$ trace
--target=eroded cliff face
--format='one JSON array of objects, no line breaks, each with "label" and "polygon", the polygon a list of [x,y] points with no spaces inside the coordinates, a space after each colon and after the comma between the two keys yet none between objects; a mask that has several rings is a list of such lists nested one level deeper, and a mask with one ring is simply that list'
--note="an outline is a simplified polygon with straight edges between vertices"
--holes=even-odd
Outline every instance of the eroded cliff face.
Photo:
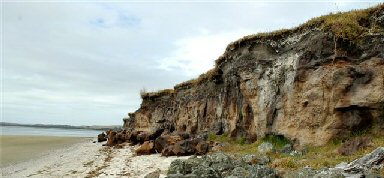
[{"label": "eroded cliff face", "polygon": [[228,46],[226,51],[216,62],[216,67],[212,70],[196,79],[175,86],[174,90],[167,90],[156,93],[148,93],[143,95],[143,101],[139,109],[124,119],[124,128],[145,131],[153,131],[160,128],[193,133],[207,131],[219,134],[226,132],[232,137],[246,137],[250,142],[269,134],[281,134],[302,145],[307,144],[322,145],[332,139],[347,137],[351,134],[368,129],[375,132],[383,133],[384,127],[384,13],[383,5],[369,10],[368,14],[359,24],[367,28],[355,39],[348,39],[323,26],[324,21],[312,24],[308,24],[298,28],[268,35],[251,36],[232,43]]}]

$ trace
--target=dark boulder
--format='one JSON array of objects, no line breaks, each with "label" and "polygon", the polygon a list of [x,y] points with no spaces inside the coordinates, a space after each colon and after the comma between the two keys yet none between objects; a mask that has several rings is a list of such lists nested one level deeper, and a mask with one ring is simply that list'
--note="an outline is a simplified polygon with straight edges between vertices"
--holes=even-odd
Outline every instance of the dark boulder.
[{"label": "dark boulder", "polygon": [[107,141],[107,136],[103,131],[102,133],[98,135],[98,142],[102,142]]},{"label": "dark boulder", "polygon": [[146,132],[140,132],[137,136],[136,138],[139,143],[145,143],[143,142],[151,140],[150,137],[150,133]]},{"label": "dark boulder", "polygon": [[132,144],[136,144],[140,142],[139,141],[138,135],[142,132],[138,131],[132,131],[129,135],[129,140],[126,141],[128,141],[132,143]]},{"label": "dark boulder", "polygon": [[171,145],[173,145],[177,142],[182,140],[182,138],[178,135],[173,134],[169,134],[167,135],[161,135],[160,137],[156,138],[154,143],[155,145],[155,150],[160,153],[164,150],[163,149]]},{"label": "dark boulder", "polygon": [[192,138],[188,139],[179,141],[172,145],[166,146],[164,150],[163,148],[162,155],[165,156],[183,156],[195,154],[204,154],[208,152],[209,148],[209,144],[205,141],[199,138]]}]

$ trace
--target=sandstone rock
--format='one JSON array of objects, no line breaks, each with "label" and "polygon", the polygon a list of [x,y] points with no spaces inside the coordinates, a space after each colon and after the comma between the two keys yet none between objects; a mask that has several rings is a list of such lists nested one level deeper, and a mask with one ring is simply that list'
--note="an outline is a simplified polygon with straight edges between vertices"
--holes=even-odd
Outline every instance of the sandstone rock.
[{"label": "sandstone rock", "polygon": [[154,148],[154,144],[153,141],[146,141],[136,150],[135,151],[137,155],[145,155],[150,154],[155,152]]},{"label": "sandstone rock", "polygon": [[258,152],[261,153],[267,153],[273,151],[273,145],[271,143],[267,142],[264,142],[258,146]]},{"label": "sandstone rock", "polygon": [[154,140],[160,136],[161,136],[164,131],[164,129],[160,128],[158,128],[153,131],[152,132],[150,135],[150,140]]},{"label": "sandstone rock", "polygon": [[136,138],[138,142],[143,143],[143,142],[151,140],[151,134],[147,132],[140,132],[137,136]]},{"label": "sandstone rock", "polygon": [[204,141],[199,142],[195,147],[196,152],[195,150],[195,152],[196,154],[201,155],[205,154],[209,151],[209,147],[210,147],[208,143]]},{"label": "sandstone rock", "polygon": [[201,139],[197,138],[189,138],[191,139],[182,140],[175,143],[176,144],[166,146],[162,151],[162,155],[165,156],[183,156],[195,154],[205,154],[209,149],[209,144]]},{"label": "sandstone rock", "polygon": [[116,143],[119,144],[124,143],[126,141],[125,138],[125,132],[124,131],[122,132],[117,132],[116,136],[115,137]]},{"label": "sandstone rock", "polygon": [[173,145],[177,142],[182,140],[182,138],[178,135],[173,135],[169,134],[171,135],[162,135],[156,139],[154,143],[155,143],[155,150],[160,153],[164,150],[163,149],[171,145]]},{"label": "sandstone rock", "polygon": [[372,139],[368,137],[356,137],[356,138],[349,140],[346,142],[342,144],[340,148],[338,148],[338,153],[342,155],[347,155],[345,156],[351,155],[356,152],[367,147],[372,145]]},{"label": "sandstone rock", "polygon": [[124,129],[130,132],[132,132],[135,128],[135,122],[136,124],[135,120],[136,122],[135,118],[135,114],[133,113],[128,113],[128,117],[124,117],[123,119],[124,123],[123,125]]},{"label": "sandstone rock", "polygon": [[102,133],[98,135],[98,142],[108,141],[107,140],[107,136],[106,133],[105,135],[103,131]]},{"label": "sandstone rock", "polygon": [[181,137],[183,140],[186,139],[190,138],[190,134],[186,132],[176,132],[172,134],[175,134]]},{"label": "sandstone rock", "polygon": [[174,145],[170,145],[168,146],[163,149],[162,150],[161,155],[164,156],[175,156],[174,150],[173,146],[174,148]]},{"label": "sandstone rock", "polygon": [[117,132],[113,131],[109,131],[111,132],[108,132],[108,136],[107,143],[108,146],[113,146],[118,143],[117,142],[116,136]]}]

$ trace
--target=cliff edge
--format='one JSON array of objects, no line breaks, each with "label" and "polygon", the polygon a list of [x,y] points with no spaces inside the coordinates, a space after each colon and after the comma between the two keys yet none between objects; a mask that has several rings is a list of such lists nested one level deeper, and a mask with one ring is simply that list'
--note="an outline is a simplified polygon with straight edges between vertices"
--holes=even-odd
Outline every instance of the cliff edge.
[{"label": "cliff edge", "polygon": [[283,135],[300,145],[310,144],[317,145],[322,145],[333,139],[346,138],[353,134],[366,131],[384,134],[384,4],[372,8],[328,15],[313,19],[294,29],[251,35],[229,44],[224,54],[216,60],[215,68],[195,79],[177,85],[173,88],[151,93],[142,93],[142,103],[139,109],[124,119],[124,129],[129,130],[147,131],[154,132],[159,129],[167,129],[171,131],[181,131],[193,134],[206,131],[216,134],[228,133],[230,137],[245,138],[251,142],[270,134]]}]

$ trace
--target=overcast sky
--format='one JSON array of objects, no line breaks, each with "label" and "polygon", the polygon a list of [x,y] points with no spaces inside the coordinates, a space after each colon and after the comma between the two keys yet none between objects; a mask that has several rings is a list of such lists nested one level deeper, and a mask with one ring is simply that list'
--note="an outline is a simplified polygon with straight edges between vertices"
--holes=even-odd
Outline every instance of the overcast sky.
[{"label": "overcast sky", "polygon": [[224,51],[227,44],[246,35],[296,26],[314,17],[332,12],[369,7],[378,3],[372,2],[348,2],[344,1],[317,3],[294,2],[254,3],[213,2],[207,3],[197,2],[161,3],[148,2],[142,3],[123,2],[109,3],[52,2],[48,3],[7,1],[1,5],[2,38],[2,121],[8,122],[82,125],[101,125],[122,124],[122,118],[139,108],[141,102],[139,91],[143,88],[152,91],[164,88],[172,88],[175,84],[195,77],[213,67],[215,61]]}]

